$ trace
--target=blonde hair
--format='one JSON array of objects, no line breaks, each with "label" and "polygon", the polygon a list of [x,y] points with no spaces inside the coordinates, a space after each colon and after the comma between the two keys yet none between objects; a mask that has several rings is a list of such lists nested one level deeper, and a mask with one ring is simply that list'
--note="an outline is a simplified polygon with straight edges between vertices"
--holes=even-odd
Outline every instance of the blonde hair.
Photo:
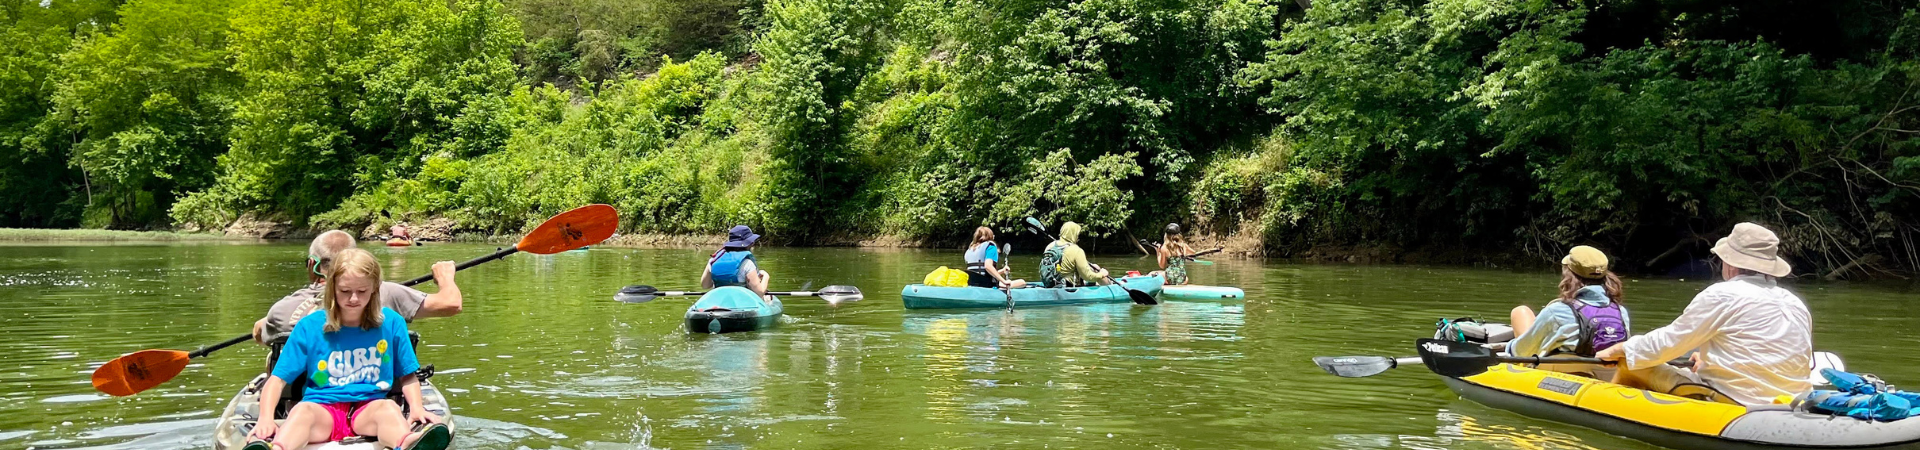
[{"label": "blonde hair", "polygon": [[362,312],[359,326],[364,330],[369,330],[379,327],[383,316],[380,291],[382,283],[382,275],[378,260],[368,251],[356,248],[349,248],[335,254],[327,272],[326,287],[322,296],[323,307],[327,314],[324,332],[335,332],[341,330],[341,308],[336,298],[339,282],[346,274],[372,278],[373,288],[369,293],[369,300]]}]

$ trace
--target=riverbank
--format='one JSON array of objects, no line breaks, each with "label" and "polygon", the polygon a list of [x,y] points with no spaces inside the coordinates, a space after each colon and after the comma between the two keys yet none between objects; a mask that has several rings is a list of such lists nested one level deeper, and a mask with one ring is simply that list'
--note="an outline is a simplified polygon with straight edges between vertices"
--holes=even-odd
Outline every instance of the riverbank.
[{"label": "riverbank", "polygon": [[0,241],[15,242],[66,242],[135,241],[240,241],[256,240],[251,238],[208,233],[164,231],[141,231],[82,229],[38,229],[0,228]]}]

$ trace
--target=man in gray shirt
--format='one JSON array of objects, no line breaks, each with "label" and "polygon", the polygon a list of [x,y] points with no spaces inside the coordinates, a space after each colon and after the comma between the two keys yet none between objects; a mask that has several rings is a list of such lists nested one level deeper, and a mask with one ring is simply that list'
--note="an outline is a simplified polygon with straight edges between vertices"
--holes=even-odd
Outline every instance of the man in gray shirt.
[{"label": "man in gray shirt", "polygon": [[[273,305],[266,316],[255,323],[253,332],[254,340],[264,346],[284,341],[301,318],[321,308],[321,296],[325,286],[324,274],[334,253],[356,246],[354,238],[343,231],[331,230],[318,235],[310,244],[307,265],[309,280],[311,284],[284,297]],[[462,310],[463,297],[455,281],[455,263],[451,261],[439,261],[432,266],[432,274],[439,291],[430,294],[392,282],[383,282],[380,288],[381,304],[394,309],[410,322],[420,318],[454,316]]]}]

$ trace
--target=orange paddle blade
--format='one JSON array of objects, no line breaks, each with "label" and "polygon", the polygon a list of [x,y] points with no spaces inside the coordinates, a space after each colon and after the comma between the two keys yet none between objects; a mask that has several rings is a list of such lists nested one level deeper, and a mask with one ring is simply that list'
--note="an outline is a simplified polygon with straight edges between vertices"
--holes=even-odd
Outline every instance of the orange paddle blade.
[{"label": "orange paddle blade", "polygon": [[598,243],[610,237],[616,232],[618,224],[618,213],[612,206],[603,204],[593,204],[580,207],[557,215],[539,226],[516,244],[516,248],[523,252],[538,254],[552,254],[570,250]]},{"label": "orange paddle blade", "polygon": [[184,370],[190,359],[188,352],[173,350],[144,350],[115,359],[96,369],[92,375],[92,384],[99,391],[115,396],[129,396],[146,390],[170,380]]}]

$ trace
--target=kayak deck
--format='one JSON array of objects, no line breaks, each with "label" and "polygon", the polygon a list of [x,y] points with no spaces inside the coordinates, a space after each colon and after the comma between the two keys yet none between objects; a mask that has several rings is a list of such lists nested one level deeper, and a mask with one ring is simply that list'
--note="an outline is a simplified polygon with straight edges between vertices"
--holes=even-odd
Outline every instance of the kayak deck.
[{"label": "kayak deck", "polygon": [[1008,298],[1011,294],[1013,307],[1028,307],[1127,302],[1132,301],[1124,287],[1157,296],[1161,293],[1162,279],[1156,276],[1136,276],[1117,279],[1121,285],[1091,286],[1072,288],[1048,288],[1032,287],[1008,290],[978,287],[944,287],[915,284],[904,287],[901,295],[906,309],[942,309],[1003,308],[1008,306]]},{"label": "kayak deck", "polygon": [[1671,448],[1759,449],[1809,448],[1854,449],[1920,449],[1920,420],[1911,419],[1891,422],[1877,422],[1794,411],[1786,405],[1738,406],[1650,392],[1583,377],[1502,363],[1481,374],[1457,378],[1443,377],[1448,387],[1467,400],[1537,418],[1560,421]]},{"label": "kayak deck", "polygon": [[[230,450],[243,448],[258,418],[260,390],[270,374],[262,373],[246,384],[230,401],[222,413],[216,426],[213,449],[218,450]],[[422,397],[428,410],[443,418],[449,427],[457,433],[456,421],[446,398],[429,380],[421,380]],[[350,438],[345,441],[311,445],[304,447],[310,450],[381,450],[377,442],[359,438]],[[450,444],[449,449],[455,448]]]},{"label": "kayak deck", "polygon": [[1245,294],[1241,289],[1233,287],[1193,285],[1168,285],[1163,287],[1159,297],[1169,299],[1202,300],[1239,299],[1244,298]]},{"label": "kayak deck", "polygon": [[710,291],[689,307],[684,318],[689,333],[722,333],[758,330],[775,326],[783,312],[783,305],[777,297],[768,296],[763,298],[746,288],[727,285]]}]

